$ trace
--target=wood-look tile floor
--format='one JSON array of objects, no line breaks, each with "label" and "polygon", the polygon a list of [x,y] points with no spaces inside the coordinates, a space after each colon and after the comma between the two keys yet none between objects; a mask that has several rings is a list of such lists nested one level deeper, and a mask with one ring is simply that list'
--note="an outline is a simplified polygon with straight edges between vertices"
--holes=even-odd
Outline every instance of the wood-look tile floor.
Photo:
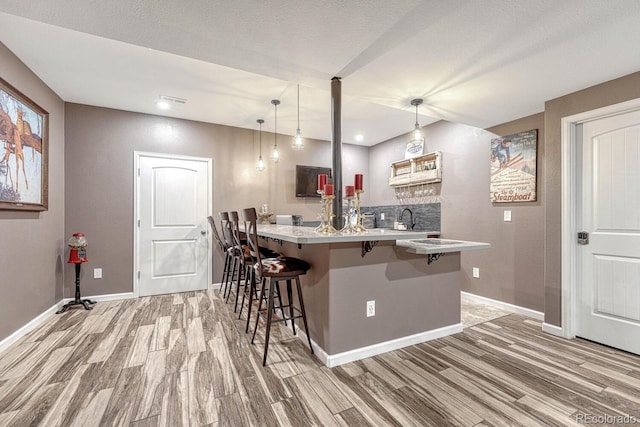
[{"label": "wood-look tile floor", "polygon": [[275,328],[267,367],[261,367],[262,342],[253,345],[229,306],[220,300],[216,290],[100,303],[92,311],[74,310],[57,315],[0,354],[0,426],[207,426],[298,426],[317,425],[340,426],[524,426],[570,425],[598,421],[602,424],[640,419],[640,357],[581,340],[564,340],[541,332],[541,323],[513,313],[466,329],[462,333],[330,369],[326,368],[310,355],[306,346],[282,325]]}]

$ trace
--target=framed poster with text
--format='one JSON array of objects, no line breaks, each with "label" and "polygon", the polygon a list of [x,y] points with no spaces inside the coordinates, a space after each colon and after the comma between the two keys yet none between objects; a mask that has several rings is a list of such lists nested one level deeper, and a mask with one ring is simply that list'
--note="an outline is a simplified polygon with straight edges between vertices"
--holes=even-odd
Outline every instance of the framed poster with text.
[{"label": "framed poster with text", "polygon": [[537,157],[537,130],[528,131],[493,139],[491,140],[490,169],[490,202],[497,203],[529,202],[536,201],[537,189],[536,185]]}]

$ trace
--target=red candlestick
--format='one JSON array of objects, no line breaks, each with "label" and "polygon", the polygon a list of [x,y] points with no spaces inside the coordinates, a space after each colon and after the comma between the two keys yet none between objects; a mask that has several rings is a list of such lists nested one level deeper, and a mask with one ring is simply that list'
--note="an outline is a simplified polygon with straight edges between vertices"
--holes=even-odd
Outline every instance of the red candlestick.
[{"label": "red candlestick", "polygon": [[327,183],[327,174],[319,174],[318,177],[318,190],[322,191]]},{"label": "red candlestick", "polygon": [[363,190],[363,175],[361,174],[355,174],[355,190]]},{"label": "red candlestick", "polygon": [[354,197],[355,195],[355,186],[345,186],[345,197]]},{"label": "red candlestick", "polygon": [[334,195],[334,185],[332,184],[325,184],[324,187],[324,195],[326,196],[330,196]]}]

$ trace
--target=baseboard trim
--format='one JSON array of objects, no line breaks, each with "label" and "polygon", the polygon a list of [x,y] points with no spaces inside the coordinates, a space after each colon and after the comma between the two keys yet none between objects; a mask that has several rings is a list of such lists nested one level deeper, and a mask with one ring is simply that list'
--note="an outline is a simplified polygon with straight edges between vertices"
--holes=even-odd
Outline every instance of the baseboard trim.
[{"label": "baseboard trim", "polygon": [[[97,302],[102,302],[120,300],[135,298],[133,292],[125,292],[127,293],[110,294],[90,296],[83,296],[82,299],[88,299],[93,300]],[[61,306],[75,299],[73,298],[66,298],[59,302],[60,307]]]},{"label": "baseboard trim", "polygon": [[[73,300],[73,298],[65,298],[49,308],[0,342],[0,353],[1,353],[12,344],[30,332],[41,324],[50,316],[54,314],[65,304]],[[133,292],[126,292],[128,293],[111,294],[83,297],[83,299],[90,299],[98,302],[102,302],[134,298]]]},{"label": "baseboard trim", "polygon": [[535,319],[540,321],[544,321],[544,313],[534,310],[519,306],[504,302],[473,294],[467,292],[461,291],[461,298],[465,300],[482,303],[493,306],[497,308],[503,309],[517,314],[524,315]]},{"label": "baseboard trim", "polygon": [[565,338],[564,337],[564,332],[563,328],[558,326],[543,322],[542,327],[543,331],[556,336]]},{"label": "baseboard trim", "polygon": [[[458,323],[444,327],[376,344],[340,353],[330,355],[312,340],[315,356],[326,366],[330,368],[351,362],[367,358],[409,346],[418,344],[439,338],[462,332],[463,328],[462,324]],[[307,338],[303,331],[299,330],[299,338],[306,344]]]},{"label": "baseboard trim", "polygon": [[0,342],[0,353],[1,353],[12,344],[34,329],[45,321],[48,317],[56,312],[59,308],[59,304],[56,304],[45,311],[20,328]]}]

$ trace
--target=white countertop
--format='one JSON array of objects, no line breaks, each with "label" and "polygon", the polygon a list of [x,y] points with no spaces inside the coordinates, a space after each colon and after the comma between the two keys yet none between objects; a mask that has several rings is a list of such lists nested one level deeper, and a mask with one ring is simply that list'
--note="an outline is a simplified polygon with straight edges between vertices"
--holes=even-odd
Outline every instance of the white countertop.
[{"label": "white countertop", "polygon": [[419,254],[431,254],[453,252],[460,252],[464,251],[489,248],[491,246],[489,243],[466,241],[438,238],[431,238],[427,239],[400,240],[396,242],[396,246],[405,247],[407,251]]},{"label": "white countertop", "polygon": [[369,229],[364,232],[354,233],[318,233],[311,227],[284,225],[276,225],[258,224],[257,231],[258,235],[272,238],[299,244],[335,243],[344,242],[383,241],[413,239],[426,239],[427,235],[439,234],[439,232],[431,231],[410,231],[386,229]]}]

